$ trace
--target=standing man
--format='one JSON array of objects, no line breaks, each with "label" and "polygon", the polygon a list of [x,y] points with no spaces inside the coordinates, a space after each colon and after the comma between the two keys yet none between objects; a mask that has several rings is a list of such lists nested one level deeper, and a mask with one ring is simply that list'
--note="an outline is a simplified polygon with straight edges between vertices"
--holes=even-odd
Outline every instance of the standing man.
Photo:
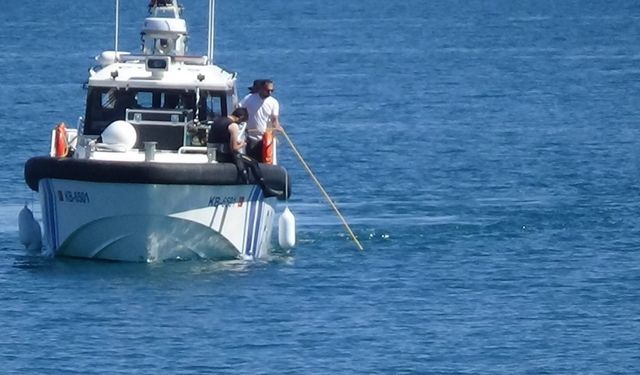
[{"label": "standing man", "polygon": [[279,116],[279,103],[272,95],[274,91],[274,84],[272,80],[256,80],[250,89],[250,93],[241,100],[240,107],[248,109],[249,118],[247,124],[247,154],[258,161],[262,161],[262,138],[264,133],[270,128],[280,129]]}]

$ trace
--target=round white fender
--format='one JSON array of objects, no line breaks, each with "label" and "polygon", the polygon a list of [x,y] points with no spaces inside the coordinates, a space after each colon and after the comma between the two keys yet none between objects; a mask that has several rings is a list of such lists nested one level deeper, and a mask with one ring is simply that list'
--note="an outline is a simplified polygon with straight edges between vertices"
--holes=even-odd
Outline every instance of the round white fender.
[{"label": "round white fender", "polygon": [[121,120],[117,120],[108,125],[106,129],[101,134],[103,144],[99,144],[96,146],[105,146],[113,151],[127,152],[134,146],[137,141],[137,134],[135,128],[128,122]]},{"label": "round white fender", "polygon": [[42,246],[42,237],[40,225],[35,219],[31,210],[25,205],[19,214],[18,220],[19,232],[19,237],[21,242],[27,250],[32,251],[41,250]]},{"label": "round white fender", "polygon": [[278,222],[279,226],[279,244],[281,248],[286,249],[291,248],[295,245],[296,239],[295,217],[287,206],[284,211],[281,215]]}]

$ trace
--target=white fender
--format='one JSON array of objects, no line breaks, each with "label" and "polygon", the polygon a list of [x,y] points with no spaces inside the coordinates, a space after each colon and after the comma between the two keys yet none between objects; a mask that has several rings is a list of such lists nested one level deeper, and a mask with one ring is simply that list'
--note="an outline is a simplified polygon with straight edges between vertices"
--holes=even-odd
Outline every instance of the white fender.
[{"label": "white fender", "polygon": [[41,250],[42,246],[42,237],[40,225],[35,219],[31,210],[25,205],[19,214],[18,221],[20,242],[24,245],[27,250],[32,251]]},{"label": "white fender", "polygon": [[287,206],[284,211],[281,215],[278,222],[279,226],[279,234],[278,238],[280,247],[284,249],[292,248],[295,245],[296,239],[295,217]]},{"label": "white fender", "polygon": [[101,134],[103,144],[96,145],[110,149],[112,151],[128,152],[137,142],[137,134],[135,128],[128,122],[121,120],[117,120],[108,125]]}]

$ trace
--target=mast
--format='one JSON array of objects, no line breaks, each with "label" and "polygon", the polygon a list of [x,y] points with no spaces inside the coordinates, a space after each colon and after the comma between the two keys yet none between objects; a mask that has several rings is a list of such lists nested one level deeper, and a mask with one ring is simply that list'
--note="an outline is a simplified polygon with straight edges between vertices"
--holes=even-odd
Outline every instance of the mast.
[{"label": "mast", "polygon": [[215,16],[215,0],[209,0],[209,18],[208,41],[208,51],[207,55],[209,64],[213,64],[214,46],[215,28],[214,30]]},{"label": "mast", "polygon": [[116,0],[116,5],[115,24],[115,43],[114,47],[116,59],[117,59],[118,48],[119,30],[119,0]]}]

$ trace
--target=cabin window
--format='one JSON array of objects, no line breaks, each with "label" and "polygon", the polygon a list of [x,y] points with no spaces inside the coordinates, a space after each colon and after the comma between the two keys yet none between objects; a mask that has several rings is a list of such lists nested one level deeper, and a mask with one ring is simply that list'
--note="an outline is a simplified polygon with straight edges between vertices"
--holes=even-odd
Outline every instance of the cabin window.
[{"label": "cabin window", "polygon": [[105,109],[114,109],[115,101],[115,89],[112,89],[107,92],[105,92],[101,93],[101,107]]},{"label": "cabin window", "polygon": [[88,93],[85,120],[84,135],[98,135],[113,121],[125,119],[126,109],[167,110],[191,110],[198,113],[198,120],[202,122],[211,120],[217,117],[227,115],[227,93],[223,91],[216,91],[200,90],[200,102],[196,104],[196,92],[192,90],[142,89],[131,88],[127,89],[119,89],[111,87],[90,87]]},{"label": "cabin window", "polygon": [[204,95],[201,92],[201,106],[200,111],[204,111],[205,116],[200,116],[200,121],[211,121],[216,118],[226,114],[226,105],[223,105],[223,100],[225,97],[218,94],[214,92],[205,92]]},{"label": "cabin window", "polygon": [[154,107],[153,102],[153,93],[149,92],[141,91],[137,93],[136,98],[136,102],[137,108],[139,108],[150,109]]}]

